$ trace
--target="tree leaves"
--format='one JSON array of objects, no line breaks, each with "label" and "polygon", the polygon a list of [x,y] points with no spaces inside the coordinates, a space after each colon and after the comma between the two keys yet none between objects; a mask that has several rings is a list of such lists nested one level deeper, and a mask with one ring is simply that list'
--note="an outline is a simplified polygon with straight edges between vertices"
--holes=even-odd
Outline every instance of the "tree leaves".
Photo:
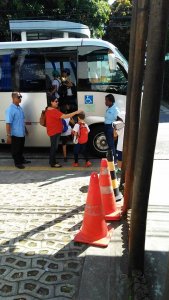
[{"label": "tree leaves", "polygon": [[70,21],[82,23],[88,26],[93,31],[93,36],[100,37],[104,34],[104,25],[108,22],[111,10],[107,0],[29,0],[25,1],[19,0],[4,0],[0,2],[0,9],[1,13],[0,26],[0,41],[10,40],[9,21],[11,19],[26,19],[30,18],[39,19],[43,18],[44,19]]},{"label": "tree leaves", "polygon": [[112,4],[111,9],[111,17],[108,24],[104,38],[110,42],[116,45],[126,58],[128,59],[129,49],[130,30],[130,26],[132,9],[132,1],[130,0],[117,0]]}]

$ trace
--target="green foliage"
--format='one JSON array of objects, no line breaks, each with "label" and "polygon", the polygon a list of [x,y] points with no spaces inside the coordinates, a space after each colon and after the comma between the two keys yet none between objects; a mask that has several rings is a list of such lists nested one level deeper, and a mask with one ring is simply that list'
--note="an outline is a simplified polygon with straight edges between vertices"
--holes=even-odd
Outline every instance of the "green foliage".
[{"label": "green foliage", "polygon": [[42,19],[61,20],[77,22],[82,23],[88,26],[92,30],[93,36],[102,37],[104,30],[104,24],[108,21],[111,10],[107,0],[43,0],[29,0],[25,1],[21,0],[4,0],[0,2],[0,9],[1,13],[0,26],[0,41],[10,40],[9,23],[9,19]]},{"label": "green foliage", "polygon": [[108,25],[106,31],[104,38],[105,39],[112,43],[116,45],[126,58],[127,59],[128,59],[129,51],[130,29],[131,18],[132,12],[132,1],[130,0],[117,0],[112,4],[111,9],[111,17]]},{"label": "green foliage", "polygon": [[131,16],[131,8],[132,4],[130,3],[133,1],[129,0],[119,0],[115,1],[112,5],[112,11],[113,15],[118,17],[123,16]]}]

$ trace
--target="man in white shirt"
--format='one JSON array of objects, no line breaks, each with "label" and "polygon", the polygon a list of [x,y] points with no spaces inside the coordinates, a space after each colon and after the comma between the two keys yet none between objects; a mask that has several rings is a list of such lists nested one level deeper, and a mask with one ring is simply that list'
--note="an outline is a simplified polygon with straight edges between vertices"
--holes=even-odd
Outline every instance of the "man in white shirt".
[{"label": "man in white shirt", "polygon": [[114,130],[112,124],[115,120],[116,121],[119,114],[119,110],[115,104],[115,100],[113,95],[111,94],[107,94],[105,98],[105,105],[108,107],[105,114],[105,122],[104,129],[107,142],[109,149],[112,150],[114,158],[114,163],[116,164],[117,162],[116,151],[114,143],[114,134],[113,136]]}]

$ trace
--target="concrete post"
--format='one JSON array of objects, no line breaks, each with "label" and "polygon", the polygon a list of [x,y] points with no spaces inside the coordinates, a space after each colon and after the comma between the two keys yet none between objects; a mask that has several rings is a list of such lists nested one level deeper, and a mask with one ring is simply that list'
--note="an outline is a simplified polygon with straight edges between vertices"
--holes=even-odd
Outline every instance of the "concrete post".
[{"label": "concrete post", "polygon": [[69,33],[68,32],[64,32],[63,34],[63,38],[69,38]]},{"label": "concrete post", "polygon": [[25,31],[21,32],[21,41],[27,41],[27,36]]}]

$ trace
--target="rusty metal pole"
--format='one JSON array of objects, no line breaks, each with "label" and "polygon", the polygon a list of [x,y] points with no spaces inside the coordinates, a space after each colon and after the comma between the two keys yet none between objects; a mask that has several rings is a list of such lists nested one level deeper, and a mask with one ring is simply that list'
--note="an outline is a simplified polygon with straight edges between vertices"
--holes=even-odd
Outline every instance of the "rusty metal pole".
[{"label": "rusty metal pole", "polygon": [[138,0],[137,9],[137,19],[135,39],[134,63],[132,75],[132,85],[130,95],[131,99],[130,100],[130,114],[125,118],[129,118],[129,120],[126,119],[126,123],[129,124],[129,129],[128,142],[128,146],[127,157],[125,157],[126,163],[125,181],[124,198],[124,202],[123,213],[126,213],[127,209],[131,207],[132,189],[133,185],[135,162],[135,158],[137,146],[137,142],[139,126],[140,116],[140,107],[142,91],[144,72],[144,65],[146,48],[147,34],[148,23],[149,7],[149,0]]},{"label": "rusty metal pole", "polygon": [[146,227],[147,211],[151,179],[154,155],[158,126],[160,107],[160,103],[162,95],[162,91],[164,70],[165,46],[166,42],[167,30],[169,15],[169,9],[168,0],[159,0],[157,1],[151,1],[150,16],[147,46],[147,58],[145,74],[144,89],[144,93],[142,101],[142,107],[138,142],[136,158],[136,163],[134,176],[133,193],[133,197],[130,232],[129,249],[129,275],[132,276],[134,270],[138,270],[144,273],[144,257],[145,235]]}]

